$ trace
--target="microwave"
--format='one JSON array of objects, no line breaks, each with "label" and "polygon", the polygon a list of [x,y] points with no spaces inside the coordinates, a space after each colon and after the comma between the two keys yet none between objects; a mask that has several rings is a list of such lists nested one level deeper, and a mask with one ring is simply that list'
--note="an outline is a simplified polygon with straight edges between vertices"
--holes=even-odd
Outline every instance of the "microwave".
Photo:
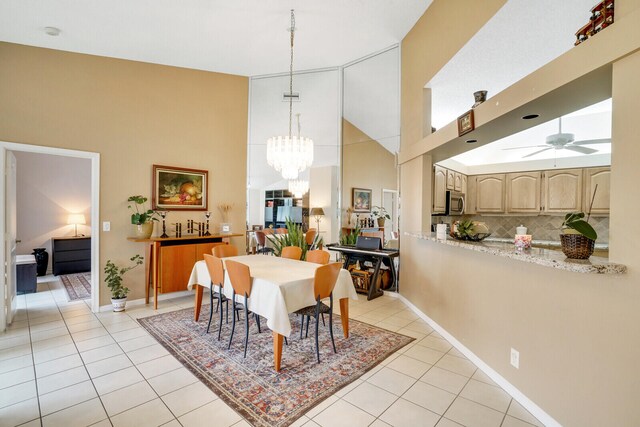
[{"label": "microwave", "polygon": [[452,191],[446,191],[446,210],[445,215],[454,216],[459,215],[463,215],[465,210],[465,195],[466,194]]}]

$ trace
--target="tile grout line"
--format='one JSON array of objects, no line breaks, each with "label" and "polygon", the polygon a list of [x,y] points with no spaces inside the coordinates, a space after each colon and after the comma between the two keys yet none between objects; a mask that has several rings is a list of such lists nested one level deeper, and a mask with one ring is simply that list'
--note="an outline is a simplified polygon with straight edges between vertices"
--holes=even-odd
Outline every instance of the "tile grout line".
[{"label": "tile grout line", "polygon": [[29,309],[28,300],[29,299],[25,298],[25,307],[28,329],[29,327],[29,342],[31,350],[31,356],[33,365],[34,381],[36,394],[36,398],[38,406],[38,414],[40,422],[40,426],[42,427],[43,423],[42,418],[42,410],[39,397],[37,376],[35,358],[33,347],[33,342],[31,339],[31,328],[29,320]]}]

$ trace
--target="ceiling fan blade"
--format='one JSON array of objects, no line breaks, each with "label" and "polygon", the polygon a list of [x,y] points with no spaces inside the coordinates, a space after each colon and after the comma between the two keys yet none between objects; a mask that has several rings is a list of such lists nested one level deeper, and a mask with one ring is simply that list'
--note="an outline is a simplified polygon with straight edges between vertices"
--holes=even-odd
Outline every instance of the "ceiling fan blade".
[{"label": "ceiling fan blade", "polygon": [[591,154],[597,152],[598,150],[593,149],[585,147],[569,145],[568,145],[564,147],[565,149],[577,152],[584,154]]},{"label": "ceiling fan blade", "polygon": [[548,147],[543,149],[532,153],[522,157],[523,158],[525,158],[530,157],[543,152],[552,149],[551,147]]},{"label": "ceiling fan blade", "polygon": [[535,145],[533,146],[524,146],[518,147],[504,148],[501,150],[511,150],[529,148],[534,148],[543,147],[547,147],[547,145]]},{"label": "ceiling fan blade", "polygon": [[598,139],[586,140],[575,141],[571,144],[573,145],[583,145],[600,144],[611,143],[611,139],[607,138],[603,138],[605,139]]}]

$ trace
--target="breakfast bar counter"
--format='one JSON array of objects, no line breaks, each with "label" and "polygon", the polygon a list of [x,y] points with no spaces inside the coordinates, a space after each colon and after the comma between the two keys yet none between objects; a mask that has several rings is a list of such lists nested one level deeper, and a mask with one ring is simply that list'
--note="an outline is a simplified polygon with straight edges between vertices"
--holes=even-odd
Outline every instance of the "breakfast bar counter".
[{"label": "breakfast bar counter", "polygon": [[446,245],[459,247],[463,249],[477,251],[521,261],[578,273],[597,274],[604,274],[613,275],[626,273],[627,267],[621,264],[611,263],[605,258],[593,256],[586,260],[580,260],[568,259],[561,251],[539,248],[532,248],[520,251],[516,249],[513,243],[493,241],[487,241],[477,242],[456,240],[450,237],[445,240],[436,240],[435,233],[419,232],[404,232],[405,235],[424,240],[427,240]]}]

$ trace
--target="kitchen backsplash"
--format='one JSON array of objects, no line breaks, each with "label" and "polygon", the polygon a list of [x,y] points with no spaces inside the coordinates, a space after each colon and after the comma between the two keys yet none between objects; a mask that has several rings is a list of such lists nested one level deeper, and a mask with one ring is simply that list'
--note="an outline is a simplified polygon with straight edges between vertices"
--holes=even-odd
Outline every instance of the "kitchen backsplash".
[{"label": "kitchen backsplash", "polygon": [[[523,225],[528,228],[527,233],[532,235],[533,240],[548,240],[559,241],[560,228],[564,218],[563,216],[491,216],[466,215],[462,216],[432,216],[432,223],[435,224],[443,222],[449,224],[457,220],[467,220],[469,219],[486,223],[493,237],[510,238],[514,238],[516,231],[516,227]],[[597,243],[608,243],[609,233],[609,217],[591,217],[589,222],[594,228],[598,235]]]}]

